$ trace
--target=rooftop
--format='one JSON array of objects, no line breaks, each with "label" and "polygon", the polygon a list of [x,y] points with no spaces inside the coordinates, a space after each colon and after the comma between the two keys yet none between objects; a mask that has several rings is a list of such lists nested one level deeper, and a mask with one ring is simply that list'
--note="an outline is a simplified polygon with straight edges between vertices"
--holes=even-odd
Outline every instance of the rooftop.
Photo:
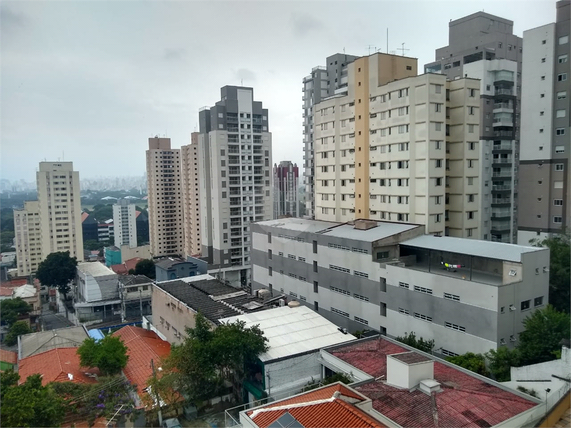
[{"label": "rooftop", "polygon": [[354,336],[340,332],[337,326],[329,321],[319,314],[304,306],[293,307],[283,306],[262,311],[226,318],[219,321],[232,323],[239,320],[244,321],[247,327],[258,325],[268,340],[269,350],[259,356],[260,361],[267,362],[321,349],[333,345],[353,340]]},{"label": "rooftop", "polygon": [[13,296],[14,298],[18,298],[18,297],[23,299],[33,297],[38,293],[38,289],[33,285],[29,284],[25,284],[21,286],[14,289]]},{"label": "rooftop", "polygon": [[103,264],[98,262],[85,262],[83,263],[78,263],[77,269],[85,274],[88,274],[94,277],[104,276],[115,275],[115,272]]},{"label": "rooftop", "polygon": [[128,380],[133,384],[137,385],[139,396],[143,395],[143,390],[146,388],[148,379],[154,374],[151,365],[151,359],[158,368],[162,359],[170,354],[171,347],[169,342],[164,341],[158,337],[156,333],[139,327],[130,326],[126,326],[113,333],[113,336],[120,337],[128,349],[127,353],[129,357],[127,364],[123,371]]},{"label": "rooftop", "polygon": [[174,280],[156,283],[155,288],[161,289],[197,312],[201,312],[205,317],[216,324],[219,324],[219,320],[244,313],[265,309],[262,300],[248,294],[244,291],[227,285],[207,274]]},{"label": "rooftop", "polygon": [[75,347],[79,347],[88,336],[86,329],[82,326],[79,326],[32,333],[20,336],[19,341],[19,359],[21,359],[47,351],[56,348]]},{"label": "rooftop", "polygon": [[440,383],[441,391],[434,394],[436,407],[432,404],[431,397],[418,389],[406,390],[386,384],[387,370],[387,355],[413,353],[425,358],[429,357],[379,335],[372,338],[360,340],[355,343],[334,347],[324,351],[370,376],[370,380],[360,384],[355,390],[372,399],[374,409],[403,427],[471,427],[476,428],[494,426],[538,405],[533,401],[524,398],[516,393],[503,388],[494,382],[485,380],[481,377],[434,358],[434,380]]},{"label": "rooftop", "polygon": [[120,278],[119,277],[119,282],[125,286],[137,285],[142,284],[148,284],[153,282],[154,281],[144,275],[125,275]]},{"label": "rooftop", "polygon": [[413,364],[430,361],[432,360],[426,356],[420,354],[416,352],[403,352],[405,353],[396,354],[392,354],[391,357],[396,359],[406,364]]},{"label": "rooftop", "polygon": [[16,365],[17,361],[17,353],[3,349],[0,349],[0,361],[12,364]]},{"label": "rooftop", "polygon": [[431,235],[424,235],[399,243],[403,245],[433,250],[444,251],[494,259],[511,261],[516,262],[521,262],[522,254],[543,251],[547,251],[545,248],[524,246],[519,245],[478,240],[468,240],[463,238],[449,237],[438,237]]},{"label": "rooftop", "polygon": [[163,269],[169,269],[178,264],[185,263],[194,264],[191,262],[189,262],[183,259],[179,259],[167,258],[168,259],[163,259],[156,262],[155,265]]},{"label": "rooftop", "polygon": [[246,415],[260,428],[296,427],[317,428],[339,427],[348,428],[377,428],[386,427],[357,406],[368,399],[360,394],[340,383],[336,383],[312,391],[306,392],[284,400],[279,401],[247,411]]},{"label": "rooftop", "polygon": [[53,382],[66,382],[71,381],[75,383],[96,383],[96,375],[100,372],[96,369],[90,369],[81,367],[77,348],[73,347],[71,348],[62,348],[54,349],[38,354],[33,355],[20,360],[18,366],[18,372],[20,376],[19,384],[24,383],[27,378],[32,375],[37,373],[41,375],[43,385]]}]

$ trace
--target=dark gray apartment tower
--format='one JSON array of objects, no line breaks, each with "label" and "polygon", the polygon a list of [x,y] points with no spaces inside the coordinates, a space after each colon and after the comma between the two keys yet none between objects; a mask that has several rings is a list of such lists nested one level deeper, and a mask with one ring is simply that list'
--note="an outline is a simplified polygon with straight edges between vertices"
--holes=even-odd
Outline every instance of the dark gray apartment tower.
[{"label": "dark gray apartment tower", "polygon": [[521,84],[522,38],[513,34],[513,21],[482,12],[478,12],[449,23],[449,45],[435,51],[435,61],[425,65],[425,73],[443,73],[451,80],[463,77],[477,78],[481,80],[480,126],[481,180],[481,229],[480,239],[500,242],[517,243],[517,173],[519,153]]},{"label": "dark gray apartment tower", "polygon": [[526,191],[526,197],[520,199],[520,214],[518,224],[518,242],[524,245],[533,239],[543,239],[553,234],[559,233],[570,226],[571,205],[569,176],[570,136],[570,98],[571,94],[570,51],[570,22],[571,8],[569,0],[556,2],[556,22],[525,31],[524,36],[521,145],[519,176],[520,187]]},{"label": "dark gray apartment tower", "polygon": [[303,78],[302,96],[303,122],[304,162],[304,179],[306,195],[306,217],[311,218],[315,218],[314,181],[315,172],[314,169],[314,136],[313,127],[314,123],[313,114],[313,107],[324,99],[343,91],[348,85],[347,78],[347,65],[359,57],[355,56],[343,54],[336,54],[326,59],[326,66],[320,66],[314,67],[309,75]]},{"label": "dark gray apartment tower", "polygon": [[220,278],[236,286],[247,286],[249,282],[250,248],[250,222],[268,220],[273,217],[273,199],[271,145],[271,135],[269,131],[268,110],[263,108],[262,103],[253,99],[253,88],[246,87],[226,86],[221,89],[221,99],[212,107],[202,108],[199,113],[198,159],[201,227],[202,243],[202,255],[210,264],[219,267]]}]

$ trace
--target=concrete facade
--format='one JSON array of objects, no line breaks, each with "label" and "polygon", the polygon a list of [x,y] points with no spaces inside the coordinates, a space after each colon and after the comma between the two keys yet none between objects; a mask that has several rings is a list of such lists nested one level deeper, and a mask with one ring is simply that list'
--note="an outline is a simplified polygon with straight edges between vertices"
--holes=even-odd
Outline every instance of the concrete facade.
[{"label": "concrete facade", "polygon": [[[513,34],[513,21],[483,12],[479,12],[449,22],[449,45],[435,51],[435,61],[424,66],[425,72],[442,73],[452,80],[462,77],[473,77],[481,80],[480,137],[480,150],[483,155],[481,166],[482,176],[480,192],[481,222],[480,239],[502,242],[515,243],[517,239],[517,161],[519,153],[521,83],[522,69],[522,38]],[[494,162],[495,159],[500,159],[502,163]],[[507,175],[511,167],[511,174]]]},{"label": "concrete facade", "polygon": [[201,256],[200,213],[199,179],[198,158],[198,139],[199,133],[195,132],[191,134],[191,144],[181,147],[181,171],[184,225],[184,256]]},{"label": "concrete facade", "polygon": [[135,204],[132,203],[128,200],[120,199],[113,206],[114,241],[114,245],[117,247],[127,246],[131,248],[137,247],[137,239],[136,216]]},{"label": "concrete facade", "polygon": [[236,274],[230,280],[235,286],[245,286],[249,283],[250,247],[249,223],[270,219],[273,215],[273,192],[271,166],[271,135],[269,131],[268,110],[263,108],[262,103],[254,100],[253,88],[230,86],[226,86],[221,89],[221,100],[209,108],[204,108],[199,112],[200,134],[198,138],[200,213],[200,232],[202,240],[202,255],[210,264],[224,268],[234,267]]},{"label": "concrete facade", "polygon": [[22,210],[14,210],[14,222],[15,240],[17,259],[17,277],[28,276],[37,270],[39,264],[42,260],[41,232],[40,225],[40,214],[38,201],[26,201]]},{"label": "concrete facade", "polygon": [[523,38],[524,49],[523,66],[522,121],[521,151],[519,176],[521,185],[526,189],[526,197],[520,201],[521,211],[518,227],[518,238],[524,244],[535,238],[543,239],[568,227],[571,223],[571,205],[569,177],[570,135],[570,100],[571,92],[570,43],[570,1],[558,1],[556,22],[526,31]]},{"label": "concrete facade", "polygon": [[[548,303],[549,251],[545,249],[479,241],[469,241],[456,238],[424,235],[424,226],[418,225],[372,221],[373,228],[359,230],[354,225],[296,219],[283,219],[253,224],[253,289],[267,288],[275,295],[283,294],[318,311],[337,325],[353,330],[372,329],[395,338],[413,330],[418,336],[436,341],[435,351],[448,355],[486,351],[502,346],[513,347],[523,327],[522,321],[531,311]],[[444,263],[462,266],[445,267]],[[364,220],[355,220],[357,227]]]},{"label": "concrete facade", "polygon": [[279,165],[275,164],[273,168],[274,192],[274,209],[273,218],[277,218],[285,216],[299,217],[299,203],[298,199],[299,175],[297,164],[293,164],[289,161],[282,161]]},{"label": "concrete facade", "polygon": [[180,150],[171,148],[170,138],[163,138],[155,137],[149,139],[149,148],[146,152],[146,161],[149,221],[149,236],[152,257],[171,256],[177,256],[183,253],[183,220],[180,173],[181,168],[180,159]]},{"label": "concrete facade", "polygon": [[42,252],[42,260],[52,253],[62,251],[69,251],[71,257],[76,257],[78,261],[83,261],[83,244],[81,214],[81,206],[79,176],[79,172],[73,170],[73,162],[40,162],[39,170],[36,174],[37,180]]}]

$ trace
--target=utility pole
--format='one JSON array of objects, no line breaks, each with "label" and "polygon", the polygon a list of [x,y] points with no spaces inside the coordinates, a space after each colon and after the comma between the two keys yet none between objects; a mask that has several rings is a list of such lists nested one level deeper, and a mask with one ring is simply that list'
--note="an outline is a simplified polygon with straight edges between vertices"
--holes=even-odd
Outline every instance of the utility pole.
[{"label": "utility pole", "polygon": [[143,314],[142,297],[142,290],[143,289],[139,288],[140,300],[140,317],[142,320]]},{"label": "utility pole", "polygon": [[[160,402],[160,398],[158,392],[155,387],[154,395],[155,394],[156,399],[158,408],[158,412],[159,426],[163,427],[162,426],[162,414]],[[151,359],[151,366],[153,374],[153,378],[155,381],[155,386],[156,384],[156,373],[153,359]]]}]

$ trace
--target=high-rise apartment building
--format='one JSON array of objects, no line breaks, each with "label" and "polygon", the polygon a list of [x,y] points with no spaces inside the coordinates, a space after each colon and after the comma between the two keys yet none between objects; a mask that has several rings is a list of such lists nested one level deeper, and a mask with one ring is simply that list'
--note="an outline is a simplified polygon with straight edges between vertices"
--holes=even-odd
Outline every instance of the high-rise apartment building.
[{"label": "high-rise apartment building", "polygon": [[[479,232],[479,163],[478,138],[479,82],[472,79],[447,80],[444,75],[430,74],[416,76],[416,59],[376,53],[356,60],[348,66],[348,91],[331,97],[314,106],[315,122],[315,219],[331,221],[348,221],[360,218],[424,224],[427,233],[463,237],[476,237]],[[395,80],[386,71],[412,75]]]},{"label": "high-rise apartment building", "polygon": [[303,103],[303,132],[304,154],[304,180],[306,196],[306,217],[313,218],[315,214],[314,187],[314,117],[313,106],[318,103],[323,99],[335,94],[338,89],[342,89],[347,87],[347,65],[358,57],[357,56],[342,54],[336,54],[326,59],[326,66],[318,66],[313,68],[310,75],[304,77],[302,91],[303,95],[302,99]]},{"label": "high-rise apartment building", "polygon": [[131,248],[137,247],[137,238],[136,213],[135,204],[131,203],[128,199],[120,199],[113,206],[114,241],[115,246],[119,248],[123,246],[128,246]]},{"label": "high-rise apartment building", "polygon": [[38,201],[25,201],[23,209],[14,210],[14,225],[17,260],[17,274],[19,277],[28,276],[37,270],[39,264],[42,260],[41,234],[40,227],[40,214]]},{"label": "high-rise apartment building", "polygon": [[180,173],[180,150],[171,148],[171,138],[149,137],[149,148],[146,152],[146,163],[148,198],[149,228],[149,234],[151,253],[152,257],[171,256],[180,256],[183,252],[183,220]]},{"label": "high-rise apartment building", "polygon": [[478,239],[515,243],[517,239],[517,170],[518,154],[521,82],[522,39],[513,34],[513,22],[484,12],[478,12],[449,23],[449,45],[436,50],[434,62],[425,65],[425,73],[442,73],[452,80],[464,77],[480,79],[480,124],[479,149],[482,161],[479,166],[481,171],[480,192],[480,229]]},{"label": "high-rise apartment building", "polygon": [[200,134],[198,139],[200,208],[202,249],[202,255],[211,264],[219,266],[226,280],[244,286],[249,284],[249,272],[251,243],[249,226],[251,222],[272,219],[273,213],[271,139],[268,122],[268,110],[263,108],[262,103],[254,100],[252,88],[231,86],[226,86],[221,89],[221,99],[213,107],[201,109],[199,113]]},{"label": "high-rise apartment building", "polygon": [[299,217],[299,212],[298,189],[299,185],[298,181],[299,175],[297,164],[294,164],[290,161],[282,161],[279,165],[275,164],[273,169],[274,189],[274,218],[278,218],[287,216],[294,217]]},{"label": "high-rise apartment building", "polygon": [[551,234],[560,232],[571,225],[571,203],[569,178],[570,136],[570,100],[571,94],[570,45],[569,41],[571,8],[569,0],[556,2],[557,12],[556,22],[526,31],[523,38],[522,125],[520,153],[519,182],[527,195],[519,201],[518,243],[526,244],[532,239],[538,238],[542,239]]},{"label": "high-rise apartment building", "polygon": [[195,132],[191,134],[191,143],[181,147],[181,166],[182,194],[184,225],[184,255],[189,256],[201,256],[200,211],[199,182],[198,155],[198,139],[199,133]]},{"label": "high-rise apartment building", "polygon": [[40,218],[40,226],[42,253],[41,260],[45,259],[48,255],[54,252],[69,251],[71,257],[76,257],[78,261],[83,261],[83,244],[79,172],[73,170],[73,162],[40,162],[39,169],[36,174],[37,180],[38,198]]}]

